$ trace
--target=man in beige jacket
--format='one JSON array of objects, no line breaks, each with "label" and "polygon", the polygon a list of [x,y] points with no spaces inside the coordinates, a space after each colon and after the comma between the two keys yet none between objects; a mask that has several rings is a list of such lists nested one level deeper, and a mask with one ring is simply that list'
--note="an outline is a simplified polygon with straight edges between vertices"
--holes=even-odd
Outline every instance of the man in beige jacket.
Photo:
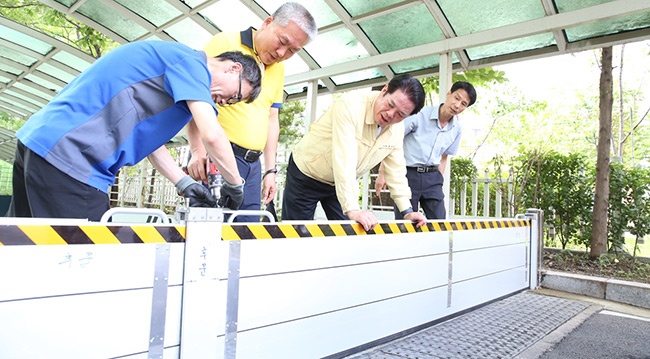
[{"label": "man in beige jacket", "polygon": [[391,191],[391,196],[405,218],[414,222],[419,226],[426,224],[426,219],[421,213],[413,211],[410,202],[411,193],[407,183],[402,145],[404,128],[401,123],[408,116],[417,113],[424,105],[424,89],[418,80],[408,75],[401,75],[394,78],[378,92],[367,94],[349,94],[333,104],[329,110],[317,121],[311,124],[308,132],[295,147],[289,161],[282,210],[282,220],[312,220],[319,201],[329,220],[355,220],[368,231],[378,223],[376,216],[370,211],[360,211],[358,178],[381,162],[384,163],[387,184]]}]

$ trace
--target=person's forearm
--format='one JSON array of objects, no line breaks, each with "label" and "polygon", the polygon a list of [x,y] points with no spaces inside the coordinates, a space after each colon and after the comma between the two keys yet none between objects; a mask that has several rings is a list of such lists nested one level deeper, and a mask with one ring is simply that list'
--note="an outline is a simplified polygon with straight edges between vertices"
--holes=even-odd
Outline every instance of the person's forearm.
[{"label": "person's forearm", "polygon": [[403,152],[400,148],[391,152],[383,161],[385,182],[390,190],[390,196],[401,213],[411,207],[410,199],[412,194],[408,183],[406,166]]},{"label": "person's forearm", "polygon": [[438,169],[440,172],[444,174],[446,168],[448,157],[448,156],[449,155],[445,154],[443,155],[442,155]]},{"label": "person's forearm", "polygon": [[190,149],[192,156],[198,155],[204,157],[207,152],[203,144],[197,127],[195,121],[190,121],[185,127],[187,137]]},{"label": "person's forearm", "polygon": [[192,122],[194,122],[202,143],[206,150],[210,158],[219,170],[225,181],[232,185],[240,185],[242,180],[238,172],[237,164],[233,152],[232,147],[223,129],[217,120],[212,105],[204,102],[196,101],[187,101],[188,105],[193,116]]},{"label": "person's forearm", "polygon": [[224,179],[229,183],[235,185],[241,184],[241,180],[232,149],[231,145],[223,131],[217,131],[216,133],[210,134],[201,134],[201,139],[211,159],[219,170]]},{"label": "person's forearm", "polygon": [[182,178],[186,175],[179,167],[176,163],[167,149],[163,146],[162,146],[147,157],[152,164],[160,173],[174,184],[176,184]]},{"label": "person's forearm", "polygon": [[265,167],[264,171],[267,171],[276,167],[276,159],[277,151],[280,129],[279,124],[278,109],[271,109],[270,114],[269,121],[269,125],[266,144],[264,150],[264,161]]}]

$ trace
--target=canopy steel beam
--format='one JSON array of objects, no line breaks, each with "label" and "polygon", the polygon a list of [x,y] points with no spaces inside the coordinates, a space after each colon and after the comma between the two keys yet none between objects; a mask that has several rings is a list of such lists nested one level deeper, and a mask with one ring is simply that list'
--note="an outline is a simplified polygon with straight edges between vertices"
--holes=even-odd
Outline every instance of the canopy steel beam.
[{"label": "canopy steel beam", "polygon": [[590,23],[601,20],[605,20],[650,10],[650,2],[641,0],[619,0],[565,13],[554,15],[479,32],[382,54],[371,57],[358,59],[353,61],[326,67],[301,74],[287,76],[285,83],[289,85],[338,75],[344,73],[358,71],[381,66],[387,64],[411,60],[427,56],[431,56],[453,51],[458,51],[468,48],[492,44],[523,37],[535,35]]}]

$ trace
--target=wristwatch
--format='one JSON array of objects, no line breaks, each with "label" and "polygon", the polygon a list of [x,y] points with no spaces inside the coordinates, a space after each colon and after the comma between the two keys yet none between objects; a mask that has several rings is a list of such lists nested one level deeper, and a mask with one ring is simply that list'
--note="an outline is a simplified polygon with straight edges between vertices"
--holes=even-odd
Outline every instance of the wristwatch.
[{"label": "wristwatch", "polygon": [[262,179],[263,179],[269,174],[274,173],[275,175],[278,171],[277,168],[273,168],[268,170],[263,174]]}]

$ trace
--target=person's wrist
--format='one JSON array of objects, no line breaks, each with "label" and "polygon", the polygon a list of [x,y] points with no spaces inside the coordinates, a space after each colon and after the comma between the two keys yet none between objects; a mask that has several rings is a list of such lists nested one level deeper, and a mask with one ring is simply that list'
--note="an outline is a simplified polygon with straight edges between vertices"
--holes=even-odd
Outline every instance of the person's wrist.
[{"label": "person's wrist", "polygon": [[414,212],[412,208],[413,207],[410,207],[405,210],[400,212],[401,216],[404,217],[410,213],[413,213]]},{"label": "person's wrist", "polygon": [[181,195],[182,195],[185,189],[190,185],[194,183],[196,183],[197,182],[188,175],[185,175],[185,176],[175,184],[175,186],[180,196]]},{"label": "person's wrist", "polygon": [[237,185],[232,184],[225,180],[224,179],[223,185],[228,187],[231,188],[239,188],[244,186],[245,182],[244,178],[241,178],[241,183]]},{"label": "person's wrist", "polygon": [[278,171],[277,168],[272,168],[268,170],[263,174],[262,179],[264,179],[267,175],[272,174],[277,174]]}]

